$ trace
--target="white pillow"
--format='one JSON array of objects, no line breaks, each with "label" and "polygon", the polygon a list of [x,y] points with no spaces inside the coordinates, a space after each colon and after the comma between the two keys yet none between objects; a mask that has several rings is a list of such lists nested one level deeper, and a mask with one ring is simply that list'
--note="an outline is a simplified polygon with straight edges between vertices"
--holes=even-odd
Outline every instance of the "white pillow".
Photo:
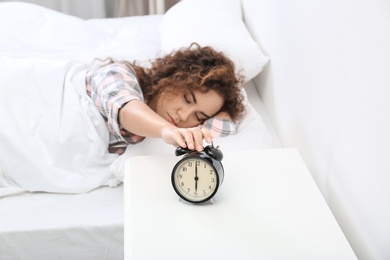
[{"label": "white pillow", "polygon": [[257,43],[253,40],[242,19],[240,0],[183,0],[167,11],[162,20],[160,33],[161,39],[161,47],[164,52],[169,52],[182,47],[188,47],[192,42],[196,42],[203,46],[208,45],[227,54],[233,60],[236,65],[238,70],[243,72],[247,81],[249,81],[262,71],[264,66],[268,63],[269,59],[265,56]]}]

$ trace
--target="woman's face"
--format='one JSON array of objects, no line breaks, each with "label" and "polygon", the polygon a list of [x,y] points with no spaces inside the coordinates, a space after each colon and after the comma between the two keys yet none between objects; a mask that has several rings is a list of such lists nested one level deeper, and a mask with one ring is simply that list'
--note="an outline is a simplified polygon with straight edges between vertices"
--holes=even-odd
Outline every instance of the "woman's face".
[{"label": "woman's face", "polygon": [[182,128],[190,128],[198,125],[210,117],[214,116],[221,109],[224,102],[223,98],[213,90],[203,93],[199,91],[191,91],[189,90],[184,93],[172,94],[161,93],[156,99],[149,101],[149,106],[159,115],[175,126]]}]

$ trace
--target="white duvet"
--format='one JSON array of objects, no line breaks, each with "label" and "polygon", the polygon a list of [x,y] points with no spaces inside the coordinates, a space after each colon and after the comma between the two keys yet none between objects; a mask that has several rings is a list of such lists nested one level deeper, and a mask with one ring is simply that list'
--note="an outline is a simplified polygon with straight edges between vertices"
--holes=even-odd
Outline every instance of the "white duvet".
[{"label": "white duvet", "polygon": [[108,132],[103,119],[86,94],[85,89],[85,66],[81,62],[31,58],[18,58],[0,57],[0,159],[0,195],[6,195],[12,193],[26,191],[39,191],[69,193],[80,193],[89,191],[103,185],[116,185],[118,181],[110,167],[119,156],[107,153],[108,141]]},{"label": "white duvet", "polygon": [[108,19],[84,20],[35,5],[24,3],[7,3],[0,3],[0,30],[2,39],[0,45],[0,196],[30,191],[43,191],[73,193],[85,192],[103,185],[115,186],[123,178],[115,175],[122,170],[122,159],[113,165],[118,156],[106,153],[108,134],[102,118],[87,101],[80,92],[83,87],[83,63],[90,64],[94,59],[111,57],[119,59],[138,60],[146,60],[156,55],[160,46],[159,41],[158,26],[162,16],[132,17]]}]

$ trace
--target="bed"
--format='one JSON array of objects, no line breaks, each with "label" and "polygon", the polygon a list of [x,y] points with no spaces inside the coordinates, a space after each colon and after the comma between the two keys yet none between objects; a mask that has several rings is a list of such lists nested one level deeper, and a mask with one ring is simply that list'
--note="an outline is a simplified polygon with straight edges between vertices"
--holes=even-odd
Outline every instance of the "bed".
[{"label": "bed", "polygon": [[[247,76],[245,88],[247,115],[238,125],[238,134],[214,140],[224,151],[293,147],[297,149],[356,255],[360,259],[390,259],[390,202],[389,156],[390,138],[389,74],[390,68],[390,20],[388,1],[299,1],[289,2],[280,0],[183,0],[163,15],[102,19],[82,20],[33,5],[17,3],[0,3],[0,58],[20,62],[37,59],[53,62],[75,60],[89,61],[97,57],[109,57],[145,60],[194,41],[215,46],[229,54]],[[117,187],[103,187],[81,194],[29,193],[0,181],[0,259],[123,259],[123,187],[118,183]],[[157,154],[173,154],[172,148],[155,139],[149,139],[129,150],[112,165],[120,175],[124,161],[131,156]],[[2,119],[0,113],[0,130],[9,127]],[[0,170],[4,161],[0,143]]]},{"label": "bed", "polygon": [[[1,76],[17,77],[17,74],[6,74],[9,67],[17,68],[26,64],[31,67],[40,62],[46,67],[53,67],[60,63],[74,61],[89,62],[96,58],[114,57],[112,58],[144,61],[183,46],[189,45],[193,41],[206,45],[211,45],[227,53],[237,63],[237,67],[245,73],[247,80],[242,92],[245,96],[246,116],[237,124],[238,134],[213,140],[224,150],[238,150],[265,149],[281,147],[280,141],[252,79],[262,71],[269,61],[256,42],[252,39],[243,22],[240,1],[218,1],[207,2],[208,8],[194,12],[190,5],[181,3],[169,10],[168,14],[106,19],[98,19],[84,20],[57,12],[35,5],[23,3],[0,3],[0,30],[4,41],[0,41],[0,59],[4,65]],[[120,180],[126,158],[137,155],[174,154],[174,149],[157,139],[146,139],[143,143],[128,148],[124,154],[111,161],[110,167],[118,173],[119,182],[83,192],[75,192],[70,194],[37,192],[29,192],[11,182],[0,172],[0,259],[123,259],[123,189]],[[6,154],[0,150],[2,160],[0,168],[19,161],[5,161]],[[1,126],[11,130],[13,126],[2,122]],[[26,147],[26,153],[32,155],[35,149]],[[200,11],[207,19],[196,19]],[[4,87],[1,94],[4,98]],[[38,113],[36,120],[40,118]]]}]

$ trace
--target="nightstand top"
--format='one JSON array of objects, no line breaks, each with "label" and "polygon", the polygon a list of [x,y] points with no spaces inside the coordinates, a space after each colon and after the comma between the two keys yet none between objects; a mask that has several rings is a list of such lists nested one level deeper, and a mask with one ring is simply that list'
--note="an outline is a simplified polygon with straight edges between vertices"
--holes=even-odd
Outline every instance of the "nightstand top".
[{"label": "nightstand top", "polygon": [[295,148],[224,152],[223,164],[225,171],[225,179],[214,199],[214,204],[208,203],[200,205],[195,205],[180,201],[171,184],[171,173],[174,166],[181,157],[171,156],[142,156],[129,158],[126,162],[125,189],[125,259],[201,259],[295,259],[356,259],[353,252],[299,154]]}]

